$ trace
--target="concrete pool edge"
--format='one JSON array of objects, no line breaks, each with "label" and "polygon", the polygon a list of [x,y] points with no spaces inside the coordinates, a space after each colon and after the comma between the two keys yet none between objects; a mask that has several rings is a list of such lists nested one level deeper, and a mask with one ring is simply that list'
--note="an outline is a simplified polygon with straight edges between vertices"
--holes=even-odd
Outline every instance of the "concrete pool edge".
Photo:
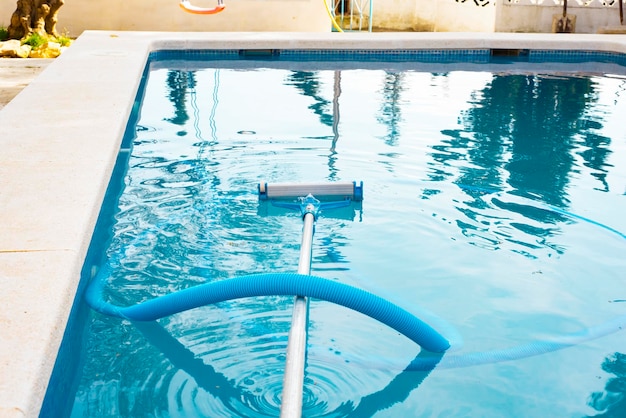
[{"label": "concrete pool edge", "polygon": [[3,417],[38,416],[72,303],[91,236],[148,55],[151,51],[163,49],[246,49],[263,48],[286,49],[478,49],[482,48],[588,50],[626,53],[626,35],[608,35],[435,33],[315,33],[172,33],[90,31],[84,33],[73,46],[41,73],[34,81],[0,112],[0,123],[2,127],[0,164],[0,282],[3,287],[2,300],[4,308],[0,314],[1,332],[0,413]]}]

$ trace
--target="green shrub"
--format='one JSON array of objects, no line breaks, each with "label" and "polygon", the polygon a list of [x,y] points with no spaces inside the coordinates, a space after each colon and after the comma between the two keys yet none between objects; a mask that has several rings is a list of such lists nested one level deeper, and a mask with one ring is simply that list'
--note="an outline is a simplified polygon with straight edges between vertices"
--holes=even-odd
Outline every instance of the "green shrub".
[{"label": "green shrub", "polygon": [[68,36],[62,35],[60,35],[60,36],[56,38],[56,42],[58,42],[62,47],[66,47],[71,45],[72,40]]},{"label": "green shrub", "polygon": [[0,41],[4,41],[8,39],[8,30],[4,26],[0,26]]},{"label": "green shrub", "polygon": [[33,32],[25,37],[22,41],[22,44],[26,44],[30,45],[33,49],[37,49],[43,45],[47,42],[47,38],[37,33]]}]

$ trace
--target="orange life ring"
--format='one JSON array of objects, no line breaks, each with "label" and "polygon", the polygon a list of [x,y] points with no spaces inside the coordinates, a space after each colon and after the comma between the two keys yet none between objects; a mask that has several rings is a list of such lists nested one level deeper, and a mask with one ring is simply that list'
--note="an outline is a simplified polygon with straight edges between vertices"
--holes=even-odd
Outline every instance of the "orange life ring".
[{"label": "orange life ring", "polygon": [[225,9],[225,5],[223,4],[223,0],[218,0],[218,5],[213,8],[203,8],[196,6],[192,5],[189,0],[181,0],[180,7],[184,10],[189,13],[196,14],[217,14]]}]

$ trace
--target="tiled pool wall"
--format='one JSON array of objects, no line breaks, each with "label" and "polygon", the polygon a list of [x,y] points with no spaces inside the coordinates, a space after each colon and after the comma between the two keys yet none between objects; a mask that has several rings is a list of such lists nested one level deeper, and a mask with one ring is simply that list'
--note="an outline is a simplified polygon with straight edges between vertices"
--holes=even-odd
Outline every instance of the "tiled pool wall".
[{"label": "tiled pool wall", "polygon": [[466,33],[213,33],[87,31],[59,58],[0,112],[0,277],[2,309],[0,313],[0,417],[38,417],[74,299],[91,239],[149,55],[165,54],[174,50],[220,50],[238,54],[244,50],[267,51],[278,50],[288,54],[304,51],[326,57],[338,50],[347,50],[356,55],[407,55],[443,58],[484,59],[495,51],[502,55],[519,53],[553,61],[553,54],[560,54],[559,60],[576,62],[593,58],[625,65],[626,35],[609,35]]},{"label": "tiled pool wall", "polygon": [[533,49],[525,48],[519,49],[483,48],[481,49],[422,49],[364,50],[348,49],[342,50],[304,49],[293,49],[279,50],[275,49],[259,50],[242,50],[238,49],[216,50],[162,50],[152,51],[149,55],[150,61],[180,60],[203,61],[223,59],[257,58],[308,61],[361,60],[359,61],[378,60],[388,62],[410,62],[447,63],[454,62],[487,63],[492,61],[497,57],[506,57],[525,62],[535,63],[552,62],[567,63],[590,62],[611,63],[626,66],[626,54],[609,51]]}]

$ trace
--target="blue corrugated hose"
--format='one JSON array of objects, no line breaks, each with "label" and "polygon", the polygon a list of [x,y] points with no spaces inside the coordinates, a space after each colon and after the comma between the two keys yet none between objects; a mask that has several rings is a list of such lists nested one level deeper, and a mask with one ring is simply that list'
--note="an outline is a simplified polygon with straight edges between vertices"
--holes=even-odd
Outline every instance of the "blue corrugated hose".
[{"label": "blue corrugated hose", "polygon": [[[151,321],[183,311],[228,300],[257,296],[288,295],[307,296],[335,303],[365,314],[398,331],[428,351],[436,353],[445,353],[450,347],[450,342],[432,327],[409,312],[382,298],[366,291],[344,284],[319,277],[288,273],[276,273],[256,274],[212,282],[183,290],[129,307],[118,307],[103,300],[103,290],[111,274],[112,268],[107,262],[100,270],[86,291],[86,302],[95,310],[101,313],[135,321]],[[441,358],[417,358],[404,370],[430,370],[435,367],[440,368],[464,367],[519,359],[551,352],[583,343],[622,330],[626,328],[626,315],[622,315],[607,322],[571,334],[558,336],[549,340],[534,341],[526,344],[499,350],[452,355],[448,354]],[[606,225],[556,207],[534,202],[544,209],[600,227],[626,240],[626,234]],[[497,190],[461,185],[462,189],[491,194],[500,194]]]},{"label": "blue corrugated hose", "polygon": [[[87,303],[95,310],[104,314],[135,321],[150,321],[198,307],[234,299],[259,296],[284,295],[296,295],[312,297],[335,303],[365,314],[398,331],[428,351],[441,354],[450,348],[448,340],[426,323],[402,308],[384,299],[366,291],[347,285],[319,277],[288,273],[278,273],[256,274],[212,282],[182,290],[129,307],[120,307],[104,301],[102,293],[111,273],[111,266],[107,263],[98,273],[88,287],[85,296]],[[466,367],[520,359],[555,351],[576,345],[622,330],[626,327],[626,315],[622,315],[608,322],[567,335],[563,335],[550,340],[536,341],[505,349],[428,358],[419,357],[413,360],[405,370],[422,371],[436,368],[449,368]]]},{"label": "blue corrugated hose", "polygon": [[85,297],[88,304],[95,310],[101,313],[134,321],[151,321],[191,309],[228,300],[260,296],[282,295],[305,296],[332,302],[359,312],[377,320],[401,333],[426,350],[437,353],[442,353],[450,347],[450,343],[432,327],[402,308],[380,297],[366,291],[344,284],[319,277],[290,273],[275,273],[255,274],[229,279],[215,281],[185,289],[132,306],[126,307],[117,306],[105,301],[102,294],[111,272],[111,266],[107,263],[98,273],[87,289]]}]

